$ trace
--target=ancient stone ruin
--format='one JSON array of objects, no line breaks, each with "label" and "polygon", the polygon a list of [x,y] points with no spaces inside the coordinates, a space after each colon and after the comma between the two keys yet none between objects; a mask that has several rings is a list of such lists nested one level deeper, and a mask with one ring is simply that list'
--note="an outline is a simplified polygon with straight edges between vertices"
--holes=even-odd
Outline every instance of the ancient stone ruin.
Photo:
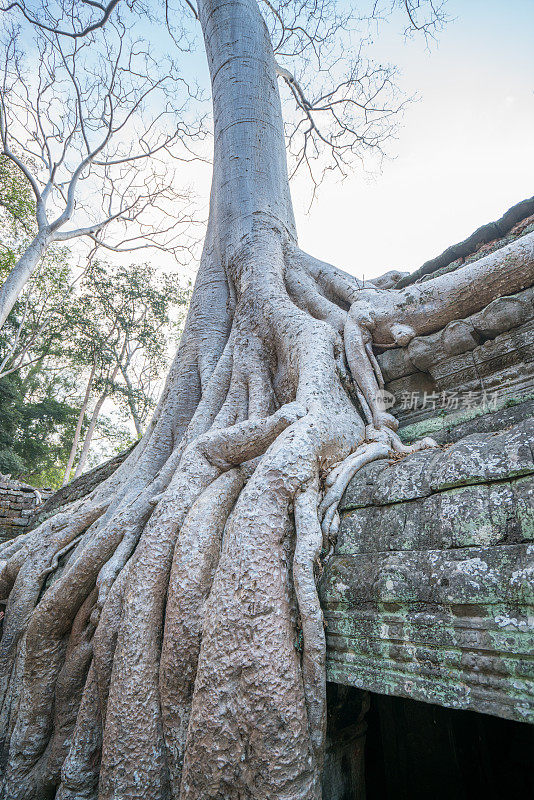
[{"label": "ancient stone ruin", "polygon": [[53,494],[53,490],[43,489],[37,489],[27,484],[14,480],[9,476],[0,474],[0,543],[5,542],[22,533],[26,532],[31,523],[32,518],[43,502]]},{"label": "ancient stone ruin", "polygon": [[[329,733],[323,800],[360,800],[380,797],[413,800],[430,797],[457,798],[531,796],[534,707],[533,659],[534,447],[534,287],[497,300],[470,318],[452,322],[436,334],[413,339],[407,347],[388,350],[377,356],[385,378],[384,405],[400,420],[400,434],[406,443],[430,435],[442,446],[436,450],[424,450],[393,461],[385,458],[361,470],[349,485],[341,504],[341,528],[318,580],[328,639]],[[403,286],[439,271],[450,271],[534,230],[534,198],[520,204],[402,281]],[[34,522],[90,490],[119,463],[119,459],[99,472],[91,473],[50,498],[35,517]],[[19,491],[20,519],[27,519],[36,502],[27,489]]]},{"label": "ancient stone ruin", "polygon": [[[385,379],[385,401],[399,420],[401,437],[408,442],[430,434],[442,448],[422,451],[395,462],[384,460],[365,467],[353,480],[342,499],[342,522],[334,551],[320,579],[321,597],[327,627],[330,743],[324,781],[327,800],[347,800],[366,797],[425,798],[430,785],[436,798],[531,796],[534,710],[533,632],[534,526],[534,287],[515,295],[499,299],[468,319],[450,323],[440,333],[414,339],[406,349],[391,349],[378,356]],[[534,229],[533,200],[515,207],[500,221],[487,226],[410,277],[421,280],[437,268],[447,272]]]}]

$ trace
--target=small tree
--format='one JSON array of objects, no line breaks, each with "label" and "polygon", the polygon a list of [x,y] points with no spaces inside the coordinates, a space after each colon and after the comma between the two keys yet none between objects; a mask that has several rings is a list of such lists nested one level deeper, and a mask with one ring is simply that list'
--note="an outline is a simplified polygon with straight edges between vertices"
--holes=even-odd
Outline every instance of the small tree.
[{"label": "small tree", "polygon": [[52,247],[43,258],[35,278],[26,286],[8,317],[3,328],[0,332],[0,378],[16,372],[25,372],[31,365],[35,365],[61,349],[59,341],[69,337],[68,327],[70,310],[74,301],[73,295],[78,278],[74,277],[65,253],[60,249]]},{"label": "small tree", "polygon": [[38,486],[59,486],[62,469],[68,456],[72,435],[76,422],[77,410],[60,389],[57,381],[51,380],[45,369],[23,379],[19,371],[0,379],[0,471]]},{"label": "small tree", "polygon": [[[73,292],[82,275],[83,270],[77,270],[75,276],[72,270],[68,250],[63,246],[52,244],[44,255],[32,280],[27,283],[10,312],[0,333],[0,378],[39,363],[57,348],[57,339],[68,337],[69,319],[69,309],[73,301]],[[0,157],[0,283],[5,281],[32,239],[35,226],[35,201],[28,182],[13,163],[5,157]]]},{"label": "small tree", "polygon": [[91,396],[96,395],[74,476],[78,477],[84,469],[102,408],[107,398],[112,396],[130,414],[138,438],[142,437],[144,423],[154,404],[154,394],[160,386],[161,375],[168,363],[168,343],[171,332],[176,331],[180,319],[180,307],[186,303],[188,291],[181,288],[175,276],[159,273],[150,265],[136,265],[113,268],[98,262],[92,264],[82,280],[73,324],[77,332],[68,351],[71,359],[78,363],[85,363],[89,369],[86,387],[63,483],[69,480],[72,467],[75,461],[84,421],[90,406]]},{"label": "small tree", "polygon": [[[172,276],[157,277],[150,267],[104,269],[90,258],[83,269],[72,269],[66,249],[52,244],[12,309],[0,334],[0,470],[32,482],[56,484],[59,476],[70,475],[81,433],[85,433],[77,474],[84,468],[95,428],[101,431],[100,447],[121,446],[127,433],[124,423],[131,415],[139,438],[146,417],[153,405],[153,394],[168,363],[167,343],[172,328],[168,314],[171,304],[175,315],[183,295]],[[5,277],[27,245],[35,216],[35,202],[24,178],[8,158],[0,160],[0,215],[3,224],[0,239],[0,274]],[[116,408],[113,423],[100,417],[101,406],[110,394],[114,397]],[[116,333],[120,329],[128,340],[123,359],[118,358]],[[87,380],[85,400],[78,409],[78,391],[73,391],[83,379]],[[92,352],[94,356],[87,379],[87,368]],[[90,401],[94,404],[87,420]]]},{"label": "small tree", "polygon": [[[8,473],[39,485],[54,485],[66,459],[76,417],[76,408],[71,405],[60,374],[65,370],[65,363],[59,355],[58,339],[67,340],[69,309],[71,305],[71,272],[63,249],[52,246],[42,260],[34,279],[29,282],[13,307],[0,334],[0,472]],[[5,278],[26,246],[34,225],[35,203],[26,180],[10,160],[2,157],[0,161],[0,277]]]}]

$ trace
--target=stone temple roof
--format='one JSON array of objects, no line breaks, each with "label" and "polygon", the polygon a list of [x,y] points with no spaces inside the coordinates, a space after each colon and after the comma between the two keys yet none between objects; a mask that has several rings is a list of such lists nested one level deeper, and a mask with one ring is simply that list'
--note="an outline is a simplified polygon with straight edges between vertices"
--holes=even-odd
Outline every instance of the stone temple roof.
[{"label": "stone temple roof", "polygon": [[534,196],[518,203],[505,212],[499,220],[481,226],[463,241],[449,247],[438,256],[424,263],[420,268],[401,279],[395,288],[401,288],[431,276],[454,270],[463,264],[481,257],[534,229]]}]

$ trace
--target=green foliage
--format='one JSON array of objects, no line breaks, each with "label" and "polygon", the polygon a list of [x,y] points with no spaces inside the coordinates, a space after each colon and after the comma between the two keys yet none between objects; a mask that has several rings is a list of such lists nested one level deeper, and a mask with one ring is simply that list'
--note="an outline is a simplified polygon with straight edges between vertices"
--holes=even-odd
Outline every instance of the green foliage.
[{"label": "green foliage", "polygon": [[[87,427],[96,399],[104,395],[110,398],[113,410],[99,416],[87,466],[91,466],[125,449],[137,438],[131,421],[139,432],[152,409],[169,361],[169,341],[176,338],[181,321],[181,310],[188,300],[189,290],[183,289],[175,275],[159,274],[151,265],[111,266],[95,261],[73,269],[71,254],[66,248],[52,245],[12,310],[0,334],[0,471],[38,486],[60,486],[66,465],[89,376],[94,369],[89,406],[83,422],[82,435]],[[35,207],[31,187],[10,161],[0,156],[0,281],[5,278],[33,234]]]},{"label": "green foliage", "polygon": [[[58,357],[61,352],[61,338],[65,331],[67,302],[71,273],[66,249],[50,248],[37,274],[28,284],[13,309],[0,334],[0,471],[37,485],[59,485],[58,476],[67,459],[78,410],[57,392],[57,380],[53,379],[54,367],[64,368]],[[34,233],[35,207],[32,191],[26,180],[11,161],[0,156],[0,281],[5,278]]]},{"label": "green foliage", "polygon": [[[94,388],[107,392],[126,415],[135,413],[143,424],[154,405],[155,395],[169,362],[169,338],[177,339],[183,316],[179,313],[185,306],[189,297],[189,288],[184,289],[175,275],[160,274],[152,266],[145,264],[114,267],[95,261],[82,279],[72,322],[77,328],[76,340],[69,352],[71,359],[89,366],[97,361],[99,373]],[[114,381],[109,378],[117,364],[120,369]]]},{"label": "green foliage", "polygon": [[9,158],[0,155],[0,218],[3,224],[3,238],[9,238],[13,241],[24,234],[31,234],[35,224],[35,200],[30,185],[25,177]]},{"label": "green foliage", "polygon": [[58,401],[47,392],[52,387],[41,384],[33,389],[28,400],[24,393],[24,385],[19,373],[0,379],[0,472],[21,478],[37,486],[48,485],[59,485],[56,480],[52,483],[54,471],[66,463],[77,418],[77,409],[65,402]]},{"label": "green foliage", "polygon": [[0,245],[0,282],[4,281],[31,237],[35,232],[35,199],[29,183],[25,177],[9,158],[0,155],[0,224],[1,228]]}]

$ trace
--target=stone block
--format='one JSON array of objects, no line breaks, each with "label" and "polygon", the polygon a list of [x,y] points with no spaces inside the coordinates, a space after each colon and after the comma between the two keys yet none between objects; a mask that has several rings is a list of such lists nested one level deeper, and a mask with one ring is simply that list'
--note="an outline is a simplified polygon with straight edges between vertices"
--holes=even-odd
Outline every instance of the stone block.
[{"label": "stone block", "polygon": [[326,623],[329,680],[383,694],[395,694],[455,708],[466,708],[522,721],[534,720],[534,420],[526,420],[505,431],[472,435],[443,450],[416,453],[389,465],[386,459],[363,470],[354,478],[343,499],[341,524],[335,551],[324,569],[319,588]]}]

